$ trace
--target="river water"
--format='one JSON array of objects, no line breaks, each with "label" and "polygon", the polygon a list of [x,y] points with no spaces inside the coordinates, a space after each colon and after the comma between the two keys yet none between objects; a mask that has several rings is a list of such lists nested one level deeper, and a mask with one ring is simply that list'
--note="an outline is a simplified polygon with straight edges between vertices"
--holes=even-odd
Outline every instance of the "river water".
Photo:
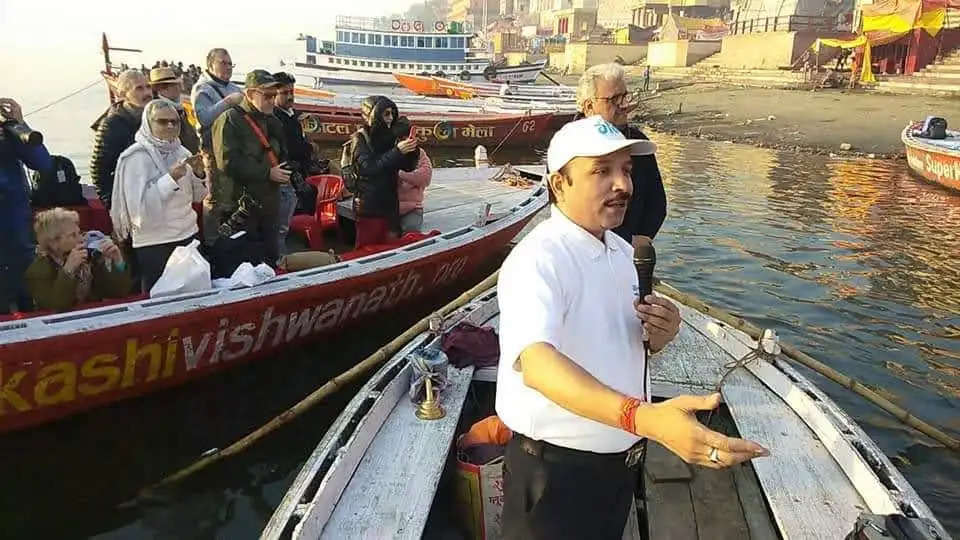
[{"label": "river water", "polygon": [[[814,357],[862,381],[905,408],[957,435],[960,421],[960,196],[910,177],[903,162],[834,159],[654,134],[668,196],[670,214],[658,239],[658,275],[683,290],[772,328]],[[445,299],[438,299],[413,310],[261,362],[239,366],[221,375],[164,393],[124,402],[34,430],[0,436],[0,461],[4,466],[0,505],[0,537],[195,538],[255,538],[302,463],[351,394],[349,388],[251,450],[138,507],[121,506],[139,488],[196,459],[204,451],[226,445],[266,421],[377,348]],[[960,537],[960,459],[833,383],[810,375],[833,399],[853,416],[896,463],[952,533]],[[91,137],[88,125],[104,107],[105,95],[99,87],[72,98],[70,111],[54,108],[29,118],[34,127],[45,130],[50,151],[70,156],[85,176]],[[539,159],[532,149],[494,155],[494,161],[531,162]],[[435,153],[441,163],[472,157],[472,151]]]}]

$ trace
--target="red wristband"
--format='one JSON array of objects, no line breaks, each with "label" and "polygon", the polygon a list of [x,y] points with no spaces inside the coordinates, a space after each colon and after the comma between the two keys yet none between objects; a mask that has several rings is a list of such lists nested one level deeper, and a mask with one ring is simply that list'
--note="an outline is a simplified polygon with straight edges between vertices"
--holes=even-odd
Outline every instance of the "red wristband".
[{"label": "red wristband", "polygon": [[642,402],[638,399],[634,398],[625,398],[621,404],[620,411],[619,422],[621,429],[630,433],[636,434],[635,420],[636,412]]}]

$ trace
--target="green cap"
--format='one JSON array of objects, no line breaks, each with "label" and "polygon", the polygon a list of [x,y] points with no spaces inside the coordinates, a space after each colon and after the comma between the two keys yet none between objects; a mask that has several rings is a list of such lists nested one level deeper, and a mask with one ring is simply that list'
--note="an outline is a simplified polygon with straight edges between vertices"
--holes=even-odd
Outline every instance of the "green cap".
[{"label": "green cap", "polygon": [[245,87],[249,89],[262,88],[281,85],[268,71],[257,69],[247,73],[245,81]]}]

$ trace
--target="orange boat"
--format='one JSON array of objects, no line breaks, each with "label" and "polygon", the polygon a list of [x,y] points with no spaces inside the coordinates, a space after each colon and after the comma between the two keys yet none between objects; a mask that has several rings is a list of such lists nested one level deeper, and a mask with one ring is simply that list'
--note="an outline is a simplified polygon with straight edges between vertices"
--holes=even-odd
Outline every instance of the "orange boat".
[{"label": "orange boat", "polygon": [[318,99],[329,99],[335,97],[336,93],[324,90],[298,86],[294,88],[294,93],[295,97]]},{"label": "orange boat", "polygon": [[394,72],[393,76],[402,86],[415,93],[423,96],[448,97],[462,99],[471,99],[476,97],[476,93],[470,88],[464,84],[453,81],[438,78],[399,73]]}]

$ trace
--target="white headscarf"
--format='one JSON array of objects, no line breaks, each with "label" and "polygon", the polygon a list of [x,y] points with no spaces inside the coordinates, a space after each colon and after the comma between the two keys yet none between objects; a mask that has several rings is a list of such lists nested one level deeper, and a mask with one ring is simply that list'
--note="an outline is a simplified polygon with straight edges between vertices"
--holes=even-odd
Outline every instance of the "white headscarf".
[{"label": "white headscarf", "polygon": [[[158,98],[149,102],[143,111],[140,127],[135,136],[135,143],[121,154],[119,158],[114,180],[111,209],[110,213],[115,231],[121,240],[130,236],[131,226],[131,216],[126,202],[125,189],[123,178],[126,169],[124,165],[130,155],[143,150],[147,152],[156,168],[155,175],[149,181],[154,182],[167,173],[174,164],[190,156],[189,151],[181,145],[179,138],[169,141],[164,141],[153,134],[150,119],[158,109],[168,108],[177,113],[175,104],[165,98]],[[181,129],[190,129],[190,127],[181,125]]]}]

